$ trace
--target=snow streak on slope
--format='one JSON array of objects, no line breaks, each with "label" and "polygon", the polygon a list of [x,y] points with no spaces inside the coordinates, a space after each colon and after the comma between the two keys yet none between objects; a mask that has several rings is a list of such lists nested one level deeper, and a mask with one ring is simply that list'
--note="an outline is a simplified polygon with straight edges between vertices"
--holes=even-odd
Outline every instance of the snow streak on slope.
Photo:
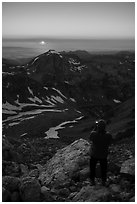
[{"label": "snow streak on slope", "polygon": [[[61,113],[66,111],[66,109],[61,110],[57,109],[38,109],[31,111],[21,112],[17,115],[13,116],[9,116],[7,119],[3,120],[3,124],[4,123],[8,121],[12,121],[16,120],[21,121],[25,120],[30,119],[30,115],[38,115],[45,112],[57,112]],[[24,117],[26,118],[23,118]]]},{"label": "snow streak on slope", "polygon": [[[30,110],[34,110],[34,112],[36,108],[38,109],[42,109],[47,108],[47,112],[49,108],[55,109],[54,108],[62,110],[62,109],[66,108],[68,99],[57,89],[53,88],[51,88],[48,90],[44,88],[44,92],[41,93],[40,90],[34,94],[33,88],[32,88],[28,86],[27,89],[29,93],[23,102],[22,98],[19,93],[16,96],[16,101],[14,98],[13,101],[8,100],[8,98],[6,99],[7,101],[3,103],[3,107],[2,105],[3,110],[3,114],[5,114],[7,118],[9,116],[7,115],[12,115],[19,114],[20,110],[22,112]],[[64,105],[63,106],[61,109],[60,105]]]},{"label": "snow streak on slope", "polygon": [[81,116],[81,117],[74,119],[76,120],[70,121],[66,121],[62,123],[55,127],[52,127],[47,131],[44,133],[48,136],[45,137],[45,139],[54,138],[59,138],[58,134],[58,130],[65,128],[64,126],[67,124],[71,124],[70,127],[72,127],[72,124],[75,123],[76,123],[84,117],[85,116]]}]

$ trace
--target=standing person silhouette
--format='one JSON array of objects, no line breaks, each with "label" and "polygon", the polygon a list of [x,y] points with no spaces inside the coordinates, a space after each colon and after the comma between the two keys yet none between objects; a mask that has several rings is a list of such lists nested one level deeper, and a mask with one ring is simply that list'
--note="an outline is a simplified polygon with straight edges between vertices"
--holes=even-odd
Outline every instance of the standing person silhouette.
[{"label": "standing person silhouette", "polygon": [[90,173],[91,185],[95,185],[95,179],[96,165],[99,160],[101,171],[102,185],[105,186],[107,177],[107,163],[108,149],[111,143],[112,139],[112,138],[111,134],[107,133],[105,129],[106,129],[106,122],[103,120],[98,120],[100,121],[96,122],[96,128],[91,132],[90,137],[90,141],[92,141],[91,157],[90,160]]}]

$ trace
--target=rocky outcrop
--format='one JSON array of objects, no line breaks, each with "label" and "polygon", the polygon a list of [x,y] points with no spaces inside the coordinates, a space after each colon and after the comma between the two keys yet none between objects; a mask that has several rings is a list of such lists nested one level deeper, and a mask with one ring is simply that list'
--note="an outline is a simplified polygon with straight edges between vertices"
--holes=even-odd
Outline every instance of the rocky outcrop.
[{"label": "rocky outcrop", "polygon": [[135,176],[135,158],[132,158],[127,160],[122,164],[121,168],[120,173],[129,175],[134,176]]},{"label": "rocky outcrop", "polygon": [[121,189],[120,190],[120,185],[112,184],[111,184],[109,188],[110,188],[110,190],[114,193],[120,193]]},{"label": "rocky outcrop", "polygon": [[93,187],[89,185],[84,187],[83,187],[75,196],[72,201],[75,202],[99,202],[104,201],[104,202],[109,200],[110,196],[111,196],[110,192],[107,188],[103,187]]},{"label": "rocky outcrop", "polygon": [[3,176],[2,181],[2,201],[5,202],[17,202],[21,201],[19,193],[20,181],[20,179],[16,177],[10,176]]},{"label": "rocky outcrop", "polygon": [[3,187],[2,188],[2,202],[9,202],[11,198],[11,193]]},{"label": "rocky outcrop", "polygon": [[67,181],[68,182],[74,177],[78,175],[76,174],[86,166],[88,165],[89,159],[89,152],[90,146],[89,142],[83,139],[79,139],[68,146],[58,151],[52,159],[50,160],[49,161],[45,167],[45,168],[41,174],[40,173],[39,179],[43,185],[47,185],[51,186],[52,185],[57,186],[61,185]]},{"label": "rocky outcrop", "polygon": [[41,187],[37,179],[33,177],[24,177],[21,181],[20,189],[20,193],[22,201],[25,202],[31,202],[36,201],[34,202],[40,201],[40,197]]},{"label": "rocky outcrop", "polygon": [[19,189],[20,181],[20,179],[16,177],[8,176],[3,176],[2,181],[2,186],[7,190],[11,192],[13,192]]},{"label": "rocky outcrop", "polygon": [[14,155],[13,148],[13,144],[12,146],[6,137],[3,137],[2,140],[2,152],[3,160],[5,160],[9,161],[13,159]]},{"label": "rocky outcrop", "polygon": [[134,196],[128,201],[132,202],[135,202],[135,196]]},{"label": "rocky outcrop", "polygon": [[7,161],[3,160],[2,163],[2,172],[3,176],[12,176],[15,177],[13,176],[17,177],[20,176],[20,165],[18,163],[10,161]]},{"label": "rocky outcrop", "polygon": [[[117,163],[113,166],[113,161],[109,162],[107,188],[102,186],[100,182],[100,167],[101,166],[97,165],[96,172],[96,177],[97,177],[95,186],[90,186],[89,171],[90,146],[91,146],[89,142],[83,139],[79,139],[62,149],[58,150],[56,154],[44,165],[38,164],[32,164],[28,165],[24,164],[19,164],[15,162],[9,161],[4,161],[6,166],[6,173],[17,176],[3,176],[3,181],[2,198],[3,202],[21,202],[19,201],[28,202],[55,202],[71,202],[69,201],[78,202],[96,202],[117,201],[119,202],[124,201],[126,202],[134,199],[135,192],[134,187],[134,176],[135,172],[133,167],[134,167],[135,162],[134,158],[131,159],[124,162],[121,167],[121,175],[119,170],[115,171]],[[125,175],[133,175],[131,176],[122,176]]]},{"label": "rocky outcrop", "polygon": [[29,171],[27,166],[23,164],[20,164],[20,168],[21,174],[25,176],[28,175]]}]

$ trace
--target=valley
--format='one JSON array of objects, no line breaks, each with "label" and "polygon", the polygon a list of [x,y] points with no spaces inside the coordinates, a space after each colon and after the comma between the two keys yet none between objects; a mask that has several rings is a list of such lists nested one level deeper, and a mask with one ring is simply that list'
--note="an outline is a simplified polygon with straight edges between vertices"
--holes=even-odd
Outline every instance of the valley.
[{"label": "valley", "polygon": [[[105,54],[93,55],[85,51],[67,52],[69,53],[64,52],[60,53],[51,50],[32,59],[28,64],[20,65],[10,65],[8,59],[3,61],[3,134],[10,136],[10,132],[14,132],[13,137],[18,137],[18,134],[37,135],[42,127],[43,132],[45,132],[50,128],[59,125],[63,122],[71,120],[72,121],[79,117],[84,117],[91,122],[88,128],[92,130],[93,121],[102,117],[106,118],[107,120],[112,119],[116,108],[126,103],[129,108],[131,100],[132,102],[132,106],[128,112],[134,112],[134,85],[135,81],[134,76],[135,72],[134,63],[134,53],[130,52],[121,52],[114,54]],[[35,130],[33,130],[33,125],[35,126]],[[114,117],[118,117],[119,113]],[[112,121],[116,121],[113,118]]]}]

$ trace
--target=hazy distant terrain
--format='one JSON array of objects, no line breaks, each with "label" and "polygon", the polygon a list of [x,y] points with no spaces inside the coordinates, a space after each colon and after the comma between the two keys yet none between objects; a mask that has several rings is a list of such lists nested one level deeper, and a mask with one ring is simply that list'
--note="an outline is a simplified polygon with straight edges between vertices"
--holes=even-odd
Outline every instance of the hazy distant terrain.
[{"label": "hazy distant terrain", "polygon": [[[51,39],[27,39],[29,40],[22,39],[18,40],[14,39],[6,39],[4,40],[3,41],[3,45],[2,54],[3,58],[18,59],[31,57],[35,57],[37,55],[49,50],[49,49],[53,49],[60,52],[61,51],[65,51],[86,50],[91,53],[97,53],[95,54],[102,53],[115,53],[119,51],[126,50],[131,51],[135,49],[134,42],[134,40],[106,40],[81,40],[66,39],[62,40],[56,39],[55,40]],[[41,42],[45,42],[42,45]]]}]

